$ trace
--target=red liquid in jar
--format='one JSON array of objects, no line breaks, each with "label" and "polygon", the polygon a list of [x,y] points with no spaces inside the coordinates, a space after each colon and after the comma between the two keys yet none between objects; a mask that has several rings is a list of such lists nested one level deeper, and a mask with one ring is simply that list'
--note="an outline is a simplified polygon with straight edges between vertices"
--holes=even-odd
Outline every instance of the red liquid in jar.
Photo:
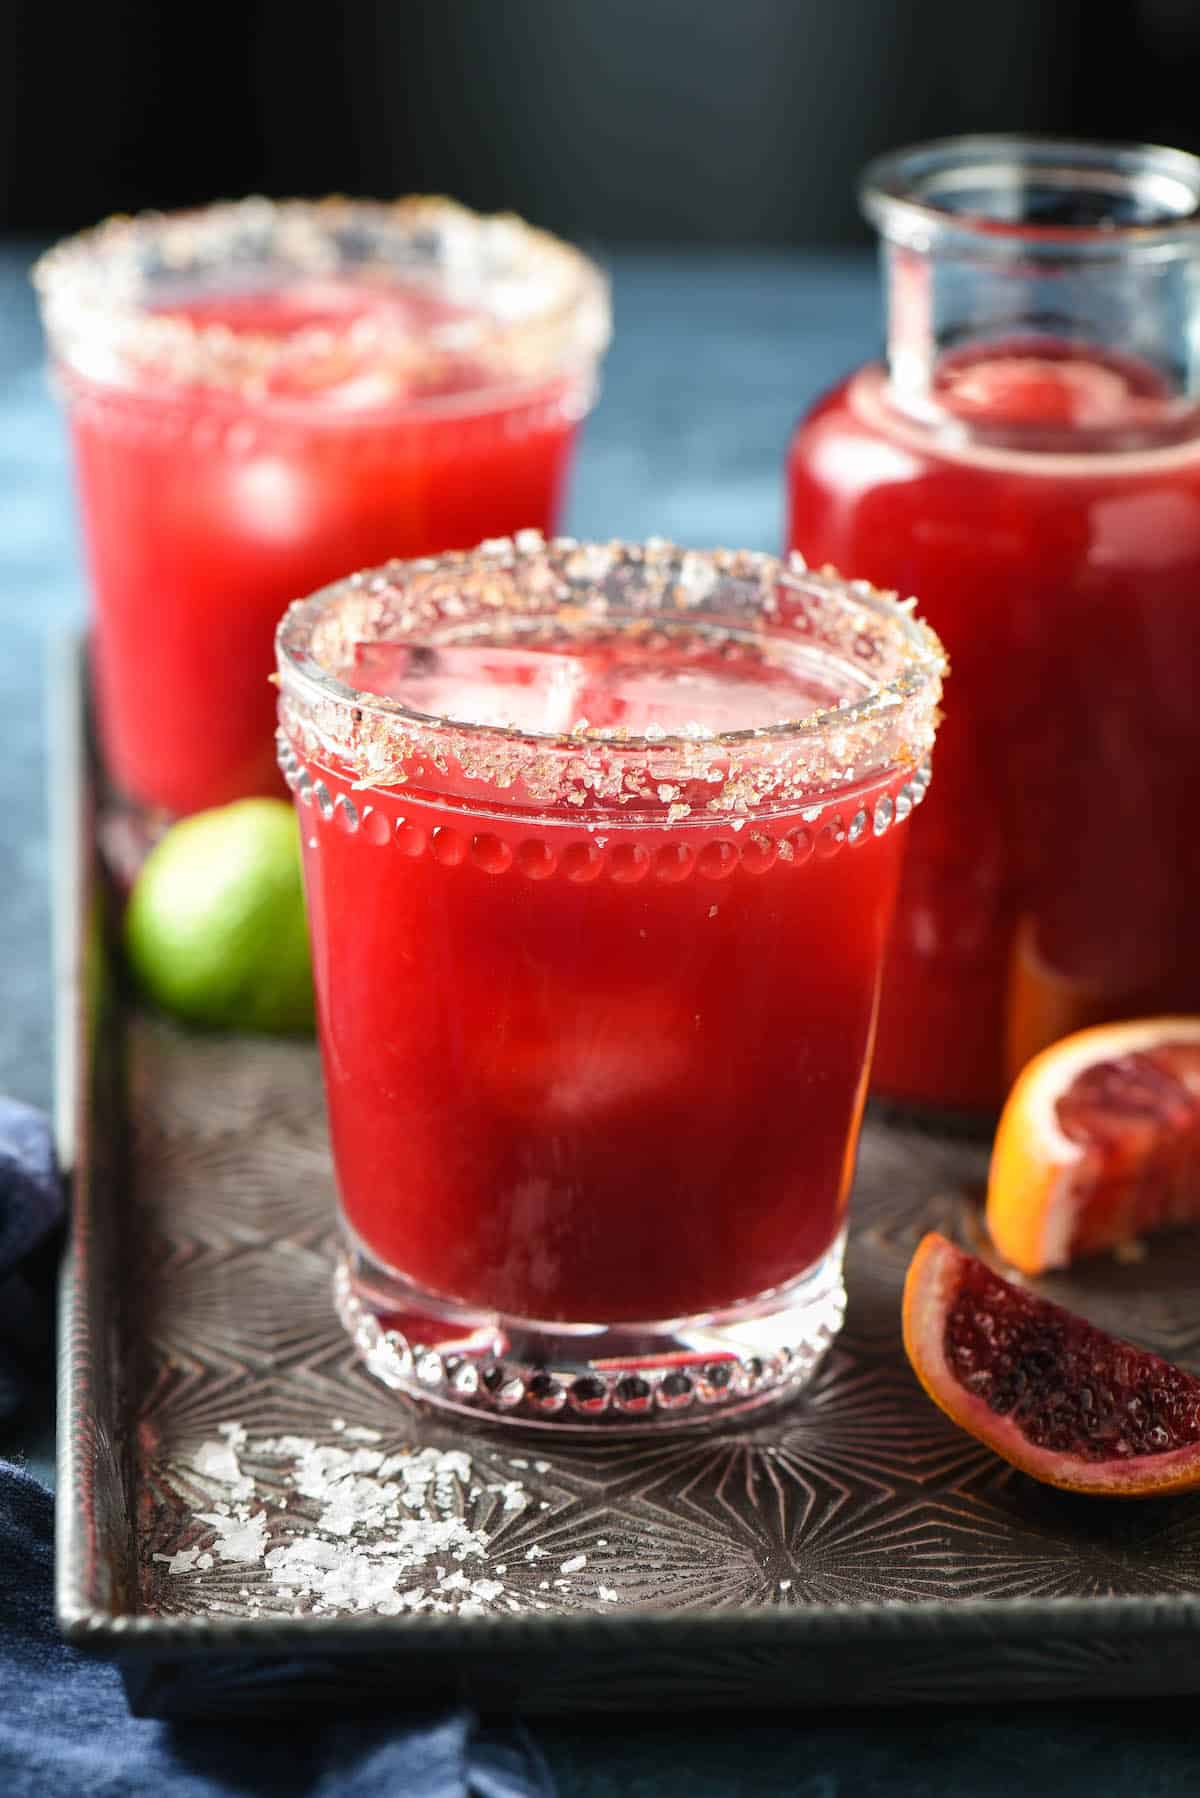
[{"label": "red liquid in jar", "polygon": [[[348,1223],[375,1260],[437,1294],[525,1319],[614,1323],[688,1317],[760,1294],[801,1274],[829,1249],[843,1221],[875,1015],[879,970],[906,828],[873,829],[877,801],[893,801],[903,776],[820,803],[819,816],[694,817],[624,824],[551,804],[538,821],[514,816],[506,789],[484,790],[470,811],[438,803],[410,786],[353,792],[344,771],[307,760],[308,802],[300,811],[334,1162]],[[361,645],[347,681],[431,713],[558,733],[580,723],[669,731],[691,720],[719,730],[805,715],[838,697],[821,679],[746,655],[735,662],[677,631],[664,649],[612,635],[573,651],[541,653],[507,642],[423,651],[385,644]]]},{"label": "red liquid in jar", "polygon": [[1189,793],[1200,767],[1200,442],[1168,439],[1163,397],[1153,375],[1129,362],[1022,344],[946,363],[935,391],[937,426],[904,422],[889,403],[883,370],[869,367],[828,395],[798,429],[791,449],[789,542],[815,563],[826,561],[916,596],[948,651],[951,669],[930,800],[914,823],[882,996],[874,1085],[889,1096],[920,1103],[990,1110],[1000,1103],[1012,1076],[1031,1054],[1071,1029],[1104,1019],[1170,1010],[1200,1012],[1200,842]]},{"label": "red liquid in jar", "polygon": [[[557,523],[576,425],[577,379],[482,393],[482,373],[465,355],[441,357],[436,368],[395,365],[366,332],[357,352],[313,371],[310,358],[275,370],[258,394],[134,375],[122,386],[65,373],[94,604],[93,651],[105,761],[119,789],[141,803],[181,814],[250,794],[279,792],[273,745],[272,641],[279,614],[292,599],[360,566],[458,548],[529,526],[551,531]],[[418,293],[366,291],[350,282],[315,282],[283,291],[210,297],[171,310],[194,322],[283,339],[303,330],[377,318],[425,329],[438,302]]]}]

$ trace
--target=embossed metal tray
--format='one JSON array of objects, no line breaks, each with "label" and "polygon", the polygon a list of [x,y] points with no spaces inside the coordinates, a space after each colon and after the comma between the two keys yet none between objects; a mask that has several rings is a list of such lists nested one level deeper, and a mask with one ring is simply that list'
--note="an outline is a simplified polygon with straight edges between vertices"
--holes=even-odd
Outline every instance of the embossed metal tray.
[{"label": "embossed metal tray", "polygon": [[[1200,1686],[1200,1504],[1182,1498],[1143,1505],[1090,1502],[1039,1488],[957,1432],[918,1391],[900,1351],[897,1299],[912,1246],[930,1224],[973,1240],[985,1157],[982,1147],[872,1120],[865,1131],[854,1203],[847,1328],[806,1396],[749,1426],[642,1440],[566,1441],[432,1421],[362,1372],[331,1310],[330,1179],[315,1052],[294,1044],[189,1036],[129,1005],[110,946],[111,917],[95,850],[94,769],[87,753],[78,651],[64,650],[54,690],[61,1141],[74,1170],[74,1230],[62,1288],[58,1604],[63,1630],[80,1645],[121,1660],[134,1707],[156,1715],[217,1715],[469,1699],[479,1706],[538,1710],[1164,1693]],[[1133,1269],[1103,1263],[1051,1289],[1096,1317],[1193,1364],[1200,1358],[1200,1240],[1180,1236]],[[354,1456],[379,1483],[391,1468],[436,1467],[431,1485],[406,1484],[388,1519],[348,1526],[303,1489],[295,1467],[320,1448]],[[390,1598],[374,1583],[314,1594],[277,1571],[315,1539],[330,1561],[391,1553],[408,1520],[419,1548]],[[452,1548],[423,1549],[424,1515]]]}]

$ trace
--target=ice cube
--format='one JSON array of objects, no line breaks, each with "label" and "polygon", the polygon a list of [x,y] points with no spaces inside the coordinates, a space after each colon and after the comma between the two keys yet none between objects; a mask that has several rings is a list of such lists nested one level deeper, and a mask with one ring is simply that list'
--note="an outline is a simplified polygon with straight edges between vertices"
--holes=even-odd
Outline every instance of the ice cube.
[{"label": "ice cube", "polygon": [[585,665],[579,657],[533,646],[431,645],[374,642],[357,644],[350,679],[359,689],[399,700],[416,711],[465,723],[508,727],[536,733],[568,734],[582,714],[579,701],[586,679]]},{"label": "ice cube", "polygon": [[633,735],[686,735],[697,725],[707,734],[759,728],[806,716],[837,703],[839,694],[832,684],[800,668],[774,666],[762,660],[705,667],[685,663],[650,665],[617,655],[601,666],[593,665],[579,702],[591,725],[621,724]]}]

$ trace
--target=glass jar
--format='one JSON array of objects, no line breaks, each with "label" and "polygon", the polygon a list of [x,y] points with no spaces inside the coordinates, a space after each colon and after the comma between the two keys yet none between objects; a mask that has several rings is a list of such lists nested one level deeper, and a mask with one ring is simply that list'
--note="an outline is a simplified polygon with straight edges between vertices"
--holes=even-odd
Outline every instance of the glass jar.
[{"label": "glass jar", "polygon": [[924,796],[943,663],[937,640],[906,611],[864,587],[757,555],[555,542],[530,534],[465,555],[393,565],[328,589],[289,611],[278,633],[281,763],[299,806],[327,1100],[346,1251],[337,1302],[370,1367],[386,1382],[442,1404],[568,1427],[682,1423],[784,1397],[806,1381],[843,1315],[842,1247],[886,935],[909,815]]},{"label": "glass jar", "polygon": [[954,675],[940,741],[937,792],[914,825],[884,986],[874,1083],[885,1096],[926,1106],[993,1111],[1022,1063],[1052,1040],[1088,1023],[1166,1010],[1200,1011],[1200,837],[1188,809],[1200,751],[1200,160],[1171,150],[1011,138],[966,138],[903,151],[867,169],[863,207],[880,232],[887,301],[887,363],[863,368],[818,402],[796,431],[789,456],[790,542],[817,565],[827,559],[904,593],[914,592],[945,643]]},{"label": "glass jar", "polygon": [[600,270],[572,248],[512,217],[482,217],[445,200],[415,197],[391,203],[341,199],[277,202],[255,199],[177,214],[114,220],[52,249],[35,271],[46,330],[69,420],[94,598],[93,667],[105,769],[121,794],[148,813],[180,814],[280,788],[273,747],[272,642],[280,611],[300,593],[387,556],[430,554],[522,528],[557,526],[577,427],[595,399],[597,364],[609,337],[608,289]]}]

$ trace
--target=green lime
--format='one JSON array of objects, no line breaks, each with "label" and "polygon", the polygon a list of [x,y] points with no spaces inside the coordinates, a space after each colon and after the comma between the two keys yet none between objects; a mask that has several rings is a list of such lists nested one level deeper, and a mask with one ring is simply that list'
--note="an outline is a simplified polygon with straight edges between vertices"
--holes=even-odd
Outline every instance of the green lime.
[{"label": "green lime", "polygon": [[292,807],[279,799],[249,799],[189,817],[172,826],[147,857],[133,890],[126,915],[125,936],[128,959],[143,990],[163,1008],[188,1021],[220,1028],[278,1034],[311,1031],[313,1020],[311,965],[301,877],[299,832]]}]

